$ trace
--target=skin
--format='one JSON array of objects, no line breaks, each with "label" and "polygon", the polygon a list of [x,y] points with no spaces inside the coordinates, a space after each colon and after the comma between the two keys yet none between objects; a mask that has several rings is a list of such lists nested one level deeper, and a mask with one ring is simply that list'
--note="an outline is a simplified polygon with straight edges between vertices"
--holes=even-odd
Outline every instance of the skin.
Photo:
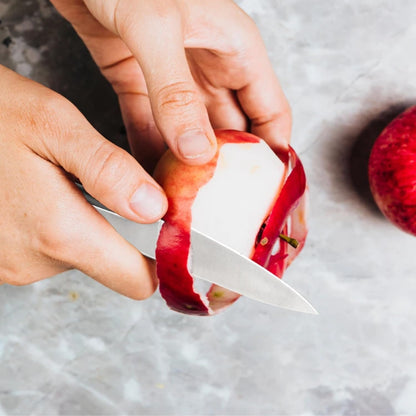
[{"label": "skin", "polygon": [[154,264],[118,235],[115,231],[84,199],[73,183],[74,177],[79,178],[88,192],[115,212],[136,222],[152,222],[162,217],[168,208],[164,192],[148,174],[168,145],[178,158],[191,165],[202,165],[215,155],[216,143],[213,128],[231,128],[250,131],[263,138],[274,147],[287,148],[290,136],[291,118],[289,106],[271,66],[261,37],[253,21],[230,0],[51,0],[58,11],[69,20],[89,49],[94,60],[117,93],[133,156],[109,142],[94,129],[74,106],[61,96],[0,66],[0,124],[0,176],[3,184],[0,190],[0,247],[5,248],[0,251],[0,282],[16,285],[28,284],[54,275],[70,268],[77,268],[113,290],[135,299],[143,299],[151,295],[157,286]]}]

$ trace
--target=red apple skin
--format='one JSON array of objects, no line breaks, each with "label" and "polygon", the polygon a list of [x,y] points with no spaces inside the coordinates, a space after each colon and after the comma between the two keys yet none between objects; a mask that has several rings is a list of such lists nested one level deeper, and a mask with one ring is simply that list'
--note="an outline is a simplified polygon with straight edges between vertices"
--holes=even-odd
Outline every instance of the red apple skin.
[{"label": "red apple skin", "polygon": [[402,113],[391,122],[383,131],[377,139],[372,149],[369,160],[369,178],[370,188],[376,203],[386,218],[405,232],[416,235],[416,106],[412,106]]}]

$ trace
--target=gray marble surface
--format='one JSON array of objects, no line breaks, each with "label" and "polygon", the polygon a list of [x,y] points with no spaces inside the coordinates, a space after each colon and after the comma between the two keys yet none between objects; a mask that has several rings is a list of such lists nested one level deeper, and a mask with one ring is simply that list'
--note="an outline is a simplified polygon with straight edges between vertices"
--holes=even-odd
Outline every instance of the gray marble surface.
[{"label": "gray marble surface", "polygon": [[[123,415],[416,415],[416,306],[416,239],[394,228],[377,212],[366,190],[365,164],[368,148],[379,132],[401,109],[416,102],[416,3],[412,0],[336,0],[240,0],[241,6],[256,20],[265,39],[272,61],[293,108],[294,121],[293,144],[303,159],[309,180],[311,195],[310,234],[305,250],[287,272],[285,279],[307,297],[320,312],[320,316],[308,316],[284,311],[241,298],[233,307],[219,316],[208,318],[190,317],[171,312],[157,294],[145,302],[136,302],[114,294],[75,270],[27,287],[0,286],[0,415]],[[0,62],[57,90],[75,102],[97,128],[116,142],[125,144],[116,99],[98,73],[79,40],[45,0],[0,0],[0,35],[11,40],[10,45],[0,44]]]}]

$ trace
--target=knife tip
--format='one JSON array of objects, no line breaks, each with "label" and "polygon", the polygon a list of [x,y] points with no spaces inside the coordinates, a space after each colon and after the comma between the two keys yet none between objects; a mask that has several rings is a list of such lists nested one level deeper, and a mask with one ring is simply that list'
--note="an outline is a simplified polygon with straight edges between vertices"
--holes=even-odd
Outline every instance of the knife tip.
[{"label": "knife tip", "polygon": [[300,313],[301,312],[313,315],[319,315],[319,313],[309,302],[305,300],[301,308],[297,309]]},{"label": "knife tip", "polygon": [[289,307],[287,304],[287,308],[292,310],[298,312],[314,315],[319,315],[319,313],[311,304],[311,303],[298,293],[297,292],[298,297],[297,302],[296,302]]},{"label": "knife tip", "polygon": [[305,313],[308,313],[314,315],[319,315],[319,313],[311,304],[310,306],[310,310]]}]

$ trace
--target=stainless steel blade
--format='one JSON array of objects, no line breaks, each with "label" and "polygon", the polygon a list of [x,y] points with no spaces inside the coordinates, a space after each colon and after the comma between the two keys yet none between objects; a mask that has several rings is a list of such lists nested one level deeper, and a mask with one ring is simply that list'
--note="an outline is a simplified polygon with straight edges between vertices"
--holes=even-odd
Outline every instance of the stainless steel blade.
[{"label": "stainless steel blade", "polygon": [[299,312],[317,314],[317,312],[307,300],[290,286],[261,266],[239,253],[192,229],[192,236],[191,271],[194,276],[226,288],[245,296],[264,303]]},{"label": "stainless steel blade", "polygon": [[136,223],[125,218],[104,207],[104,206],[87,194],[85,194],[86,198],[101,215],[115,228],[117,232],[140,251],[144,255],[155,260],[155,251],[159,233],[164,221],[160,220],[151,224],[142,224]]},{"label": "stainless steel blade", "polygon": [[[264,303],[299,312],[318,314],[312,305],[290,286],[256,263],[205,235],[192,229],[191,233],[192,247],[190,267],[193,276],[224,287],[245,296]],[[100,214],[104,216],[117,231],[121,235],[147,257],[155,259],[155,250],[160,230],[163,224],[162,220],[152,224],[139,224],[118,215],[105,207],[84,191],[84,195]]]}]

